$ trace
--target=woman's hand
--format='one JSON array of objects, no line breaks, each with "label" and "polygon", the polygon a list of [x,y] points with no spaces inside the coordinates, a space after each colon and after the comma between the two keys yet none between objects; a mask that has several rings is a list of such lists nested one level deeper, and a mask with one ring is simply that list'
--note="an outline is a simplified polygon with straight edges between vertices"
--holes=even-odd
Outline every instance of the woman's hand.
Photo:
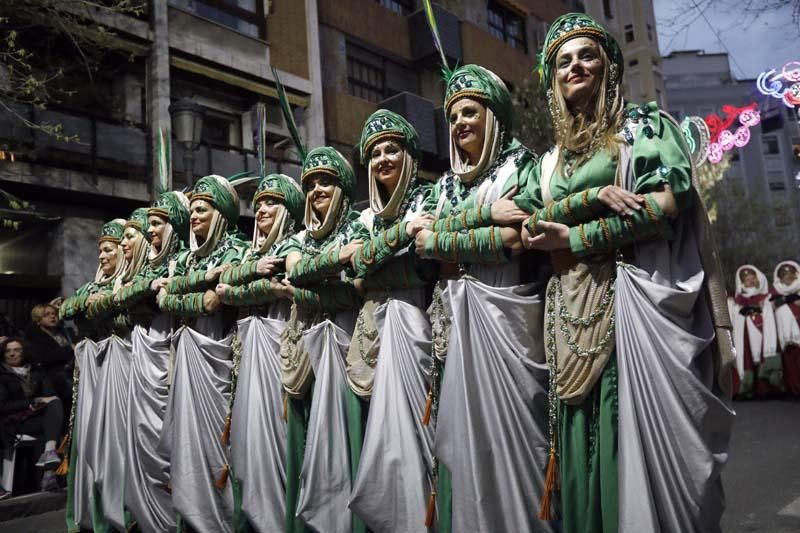
[{"label": "woman's hand", "polygon": [[222,303],[216,293],[212,290],[206,290],[203,296],[203,307],[206,312],[210,314],[218,310]]},{"label": "woman's hand", "polygon": [[[539,221],[537,224],[537,235],[533,237],[528,236],[523,242],[526,248],[546,251],[550,252],[559,250],[570,249],[569,234],[569,227],[563,224],[551,222]],[[528,230],[523,229],[523,239]]]},{"label": "woman's hand", "polygon": [[363,240],[359,239],[356,239],[341,247],[339,253],[339,262],[343,265],[348,264],[353,256],[363,245]]},{"label": "woman's hand", "polygon": [[103,294],[99,293],[95,293],[87,297],[86,304],[88,306],[103,298]]},{"label": "woman's hand", "polygon": [[219,299],[223,303],[227,303],[227,293],[231,286],[227,284],[220,283],[216,287],[214,291]]},{"label": "woman's hand", "polygon": [[514,186],[508,193],[491,204],[491,212],[492,222],[496,225],[508,226],[519,223],[526,219],[530,215],[525,210],[520,209],[512,199],[518,193],[518,187]]},{"label": "woman's hand", "polygon": [[419,257],[424,258],[425,250],[425,245],[428,238],[435,233],[428,229],[423,229],[416,234],[415,239],[415,252]]},{"label": "woman's hand", "polygon": [[220,274],[232,266],[229,264],[225,264],[216,267],[209,270],[205,273],[205,281],[210,283],[215,281],[219,278]]},{"label": "woman's hand", "polygon": [[291,283],[288,279],[284,279],[279,282],[275,280],[270,281],[271,288],[280,298],[284,298],[290,300],[290,301],[294,299],[294,291],[295,289]]},{"label": "woman's hand", "polygon": [[155,292],[159,292],[161,289],[165,289],[170,281],[166,278],[158,278],[153,280],[150,285],[150,289]]},{"label": "woman's hand", "polygon": [[58,399],[58,397],[56,396],[47,396],[45,397],[35,397],[33,400],[34,405],[45,405],[53,401]]},{"label": "woman's hand", "polygon": [[618,214],[629,216],[633,214],[633,210],[640,210],[644,201],[644,197],[613,185],[609,185],[602,188],[598,195],[598,200]]},{"label": "woman's hand", "polygon": [[273,256],[266,256],[261,258],[257,261],[256,270],[257,274],[263,277],[269,276],[275,273],[278,267],[284,263],[284,258]]},{"label": "woman's hand", "polygon": [[407,235],[411,237],[415,237],[419,231],[429,228],[429,227],[435,220],[433,216],[429,214],[423,214],[411,221],[406,224],[406,231]]}]

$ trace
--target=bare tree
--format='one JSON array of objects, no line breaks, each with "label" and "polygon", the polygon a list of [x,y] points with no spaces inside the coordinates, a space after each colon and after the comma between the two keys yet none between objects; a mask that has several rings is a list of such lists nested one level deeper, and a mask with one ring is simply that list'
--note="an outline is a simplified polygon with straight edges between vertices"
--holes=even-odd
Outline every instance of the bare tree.
[{"label": "bare tree", "polygon": [[122,50],[119,38],[109,27],[97,21],[104,17],[120,15],[138,16],[144,13],[147,0],[0,0],[0,92],[0,111],[30,128],[65,141],[78,141],[77,136],[69,135],[60,124],[32,121],[24,110],[31,106],[38,110],[43,110],[80,90],[91,90],[96,75],[110,51]]}]

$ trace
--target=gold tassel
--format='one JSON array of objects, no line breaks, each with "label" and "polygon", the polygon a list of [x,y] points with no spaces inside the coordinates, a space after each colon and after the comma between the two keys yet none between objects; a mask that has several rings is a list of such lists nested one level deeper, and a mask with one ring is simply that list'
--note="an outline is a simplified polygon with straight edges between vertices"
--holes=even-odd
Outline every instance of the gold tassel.
[{"label": "gold tassel", "polygon": [[433,398],[432,391],[429,390],[427,396],[424,413],[422,420],[422,424],[426,426],[429,424],[431,415],[433,402]]},{"label": "gold tassel", "polygon": [[426,513],[425,524],[426,528],[429,528],[433,526],[434,519],[436,506],[436,492],[434,489],[430,494]]},{"label": "gold tassel", "polygon": [[226,418],[226,420],[223,431],[220,438],[220,441],[223,446],[227,446],[229,444],[230,438],[231,421],[231,417],[229,414]]},{"label": "gold tassel", "polygon": [[559,476],[556,452],[555,448],[551,448],[550,451],[544,486],[544,491],[541,500],[540,507],[539,518],[543,520],[552,520],[556,519],[551,509],[552,503],[552,497],[557,485]]},{"label": "gold tassel", "polygon": [[67,445],[69,441],[69,434],[65,434],[59,446],[56,451],[59,455],[65,455],[67,449]]},{"label": "gold tassel", "polygon": [[288,422],[288,395],[284,393],[283,404],[283,418],[284,422]]},{"label": "gold tassel", "polygon": [[225,464],[222,471],[219,476],[215,483],[215,487],[220,490],[224,489],[227,482],[230,468],[228,464]]},{"label": "gold tassel", "polygon": [[55,475],[62,476],[66,475],[69,471],[69,465],[68,456],[65,454],[62,460],[58,467],[55,471]]}]

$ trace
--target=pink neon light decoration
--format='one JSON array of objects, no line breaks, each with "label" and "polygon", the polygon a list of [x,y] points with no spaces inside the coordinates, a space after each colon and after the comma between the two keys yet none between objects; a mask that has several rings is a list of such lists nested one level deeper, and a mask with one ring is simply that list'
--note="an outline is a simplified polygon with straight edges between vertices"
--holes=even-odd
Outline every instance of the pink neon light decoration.
[{"label": "pink neon light decoration", "polygon": [[[747,106],[737,107],[730,105],[724,105],[721,110],[726,114],[724,119],[716,114],[711,114],[704,118],[710,133],[710,143],[708,148],[707,157],[710,162],[715,164],[721,161],[725,152],[729,151],[735,147],[743,147],[747,145],[751,137],[749,128],[758,125],[761,119],[757,104],[753,102]],[[736,129],[735,133],[728,129],[736,122],[737,118],[741,125]]]}]

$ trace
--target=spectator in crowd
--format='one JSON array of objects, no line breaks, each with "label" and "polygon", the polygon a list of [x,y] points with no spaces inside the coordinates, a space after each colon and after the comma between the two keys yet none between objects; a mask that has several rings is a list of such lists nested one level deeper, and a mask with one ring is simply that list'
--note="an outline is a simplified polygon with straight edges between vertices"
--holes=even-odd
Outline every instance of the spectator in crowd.
[{"label": "spectator in crowd", "polygon": [[25,332],[26,351],[27,361],[35,368],[46,374],[54,388],[56,394],[61,400],[66,413],[70,411],[72,395],[72,379],[74,364],[74,356],[72,343],[70,338],[59,321],[57,308],[51,303],[35,305],[31,312],[32,323]]},{"label": "spectator in crowd", "polygon": [[14,448],[16,434],[26,434],[45,440],[45,449],[35,465],[45,469],[41,485],[42,490],[55,490],[58,486],[53,470],[61,463],[56,450],[56,445],[63,423],[63,407],[60,399],[55,395],[53,387],[45,373],[25,363],[24,342],[20,337],[11,337],[0,343],[0,353],[3,357],[0,367],[0,445],[5,453]]}]

